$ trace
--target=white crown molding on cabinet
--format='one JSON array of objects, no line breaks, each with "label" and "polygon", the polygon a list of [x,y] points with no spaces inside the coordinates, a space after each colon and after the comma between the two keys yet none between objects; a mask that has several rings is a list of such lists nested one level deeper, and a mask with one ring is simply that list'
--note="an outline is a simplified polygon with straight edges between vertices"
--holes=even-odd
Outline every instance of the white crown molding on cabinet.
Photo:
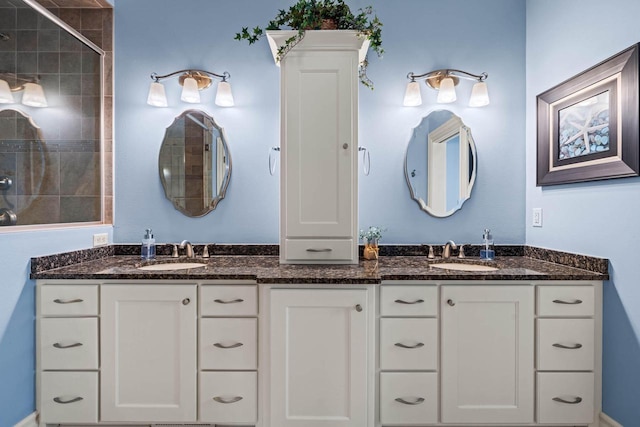
[{"label": "white crown molding on cabinet", "polygon": [[622,424],[621,424],[614,420],[603,412],[601,412],[600,417],[600,427],[623,427]]}]

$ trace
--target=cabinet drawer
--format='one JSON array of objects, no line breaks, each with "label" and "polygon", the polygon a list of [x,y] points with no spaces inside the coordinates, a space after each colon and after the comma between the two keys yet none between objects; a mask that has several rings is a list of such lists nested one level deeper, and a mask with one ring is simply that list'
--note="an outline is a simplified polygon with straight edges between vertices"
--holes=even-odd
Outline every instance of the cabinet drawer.
[{"label": "cabinet drawer", "polygon": [[199,384],[200,414],[199,420],[203,422],[220,423],[254,423],[257,418],[257,372],[201,372]]},{"label": "cabinet drawer", "polygon": [[537,356],[538,370],[586,371],[594,370],[594,319],[537,319]]},{"label": "cabinet drawer", "polygon": [[285,254],[286,260],[295,261],[312,261],[316,260],[321,261],[329,260],[344,261],[348,261],[352,260],[355,249],[353,239],[285,239]]},{"label": "cabinet drawer", "polygon": [[227,285],[223,286],[202,286],[200,292],[200,312],[202,316],[252,316],[257,315],[257,291],[256,286],[236,285]]},{"label": "cabinet drawer", "polygon": [[438,379],[436,373],[380,373],[380,420],[383,425],[417,425],[437,423],[438,396]]},{"label": "cabinet drawer", "polygon": [[41,372],[40,408],[41,424],[46,423],[97,423],[98,419],[98,372],[93,372]]},{"label": "cabinet drawer", "polygon": [[402,286],[388,285],[381,287],[381,293],[380,312],[382,316],[436,316],[438,307],[438,289],[434,286]]},{"label": "cabinet drawer", "polygon": [[39,302],[40,314],[43,316],[98,316],[98,285],[40,285],[40,298]]},{"label": "cabinet drawer", "polygon": [[537,286],[537,299],[538,315],[543,316],[560,316],[564,317],[579,316],[594,316],[594,306],[595,290],[593,286]]},{"label": "cabinet drawer", "polygon": [[594,413],[594,373],[537,373],[538,400],[538,423],[557,423],[588,424],[593,421]]},{"label": "cabinet drawer", "polygon": [[199,351],[200,369],[222,370],[241,369],[257,369],[257,318],[239,318],[233,319],[211,318],[200,320],[200,338]]},{"label": "cabinet drawer", "polygon": [[436,370],[438,353],[438,330],[437,319],[406,319],[382,318],[380,322],[380,368],[384,370]]},{"label": "cabinet drawer", "polygon": [[68,369],[80,370],[85,369],[98,369],[98,318],[45,318],[40,320],[40,329],[39,338],[40,342],[41,370]]}]

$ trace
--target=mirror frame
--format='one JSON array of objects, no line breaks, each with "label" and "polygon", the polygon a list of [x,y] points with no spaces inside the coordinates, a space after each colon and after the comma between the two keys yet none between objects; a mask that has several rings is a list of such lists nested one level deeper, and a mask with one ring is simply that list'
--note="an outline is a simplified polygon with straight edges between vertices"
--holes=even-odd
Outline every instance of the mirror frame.
[{"label": "mirror frame", "polygon": [[[410,192],[410,197],[419,205],[421,210],[436,218],[443,218],[448,217],[460,210],[466,201],[470,199],[477,175],[477,151],[472,133],[471,128],[466,125],[460,117],[450,110],[442,109],[430,111],[426,116],[423,116],[417,126],[412,129],[411,137],[406,149],[404,163],[405,179]],[[458,205],[454,208],[443,213],[434,211],[423,199],[415,194],[411,181],[410,173],[408,170],[408,160],[409,148],[424,120],[432,114],[441,111],[451,112],[452,118],[458,118],[461,124],[460,129],[466,132],[468,145],[473,155],[472,164],[473,169],[469,178],[469,184],[464,197],[460,199]],[[428,134],[425,134],[425,143],[429,144]]]},{"label": "mirror frame", "polygon": [[[166,129],[158,155],[158,169],[163,190],[166,198],[171,202],[175,209],[179,211],[186,216],[196,218],[205,216],[214,210],[220,201],[225,198],[227,189],[231,178],[232,168],[232,160],[226,135],[224,128],[218,125],[214,118],[205,111],[194,109],[183,110],[183,112],[175,117],[173,121]],[[212,199],[206,210],[200,214],[194,214],[188,211],[177,203],[174,199],[170,198],[167,189],[170,185],[165,179],[161,162],[161,151],[170,128],[179,120],[184,118],[189,114],[194,113],[201,114],[211,121],[214,127],[220,132],[220,136],[224,147],[227,159],[227,169],[224,180],[219,192]]]}]

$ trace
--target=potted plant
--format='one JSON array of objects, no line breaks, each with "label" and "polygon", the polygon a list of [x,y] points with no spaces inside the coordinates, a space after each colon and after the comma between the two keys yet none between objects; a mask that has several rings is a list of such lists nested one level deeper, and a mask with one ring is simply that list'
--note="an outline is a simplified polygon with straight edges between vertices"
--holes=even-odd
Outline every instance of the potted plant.
[{"label": "potted plant", "polygon": [[384,230],[380,227],[374,226],[370,226],[367,231],[361,230],[359,232],[359,237],[363,240],[364,246],[363,257],[366,259],[377,259],[379,249],[378,244],[382,237],[382,233]]},{"label": "potted plant", "polygon": [[[246,40],[252,45],[265,35],[265,30],[275,30],[288,29],[297,30],[296,34],[288,39],[277,51],[277,61],[282,60],[289,51],[304,38],[305,30],[320,30],[333,29],[356,30],[361,35],[369,40],[371,47],[380,58],[384,51],[382,47],[381,32],[382,23],[375,14],[371,6],[359,9],[357,14],[352,13],[348,5],[342,0],[299,0],[287,10],[280,10],[274,19],[270,21],[264,29],[258,26],[250,30],[246,26],[234,36],[235,40]],[[373,90],[373,85],[366,75],[366,70],[368,62],[366,57],[359,69],[360,81],[366,86]]]}]

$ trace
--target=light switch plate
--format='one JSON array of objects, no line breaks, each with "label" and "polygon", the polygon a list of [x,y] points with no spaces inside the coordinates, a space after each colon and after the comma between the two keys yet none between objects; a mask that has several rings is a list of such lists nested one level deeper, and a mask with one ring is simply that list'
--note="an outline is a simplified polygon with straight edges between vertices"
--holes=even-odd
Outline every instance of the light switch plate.
[{"label": "light switch plate", "polygon": [[543,213],[542,212],[542,208],[533,208],[532,217],[532,226],[535,227],[542,227],[542,217]]},{"label": "light switch plate", "polygon": [[108,233],[100,233],[98,234],[94,234],[93,237],[93,247],[104,246],[108,244]]}]

